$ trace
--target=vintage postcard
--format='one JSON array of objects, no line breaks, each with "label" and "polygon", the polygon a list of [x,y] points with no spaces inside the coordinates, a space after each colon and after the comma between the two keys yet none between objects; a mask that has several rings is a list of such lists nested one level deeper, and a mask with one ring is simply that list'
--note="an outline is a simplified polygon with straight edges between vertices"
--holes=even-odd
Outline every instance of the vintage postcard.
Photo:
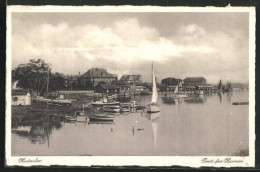
[{"label": "vintage postcard", "polygon": [[61,6],[8,6],[7,15],[6,132],[6,166],[47,166],[51,165],[72,166],[165,166],[214,167],[254,167],[255,161],[255,7],[195,7],[117,6],[83,6],[79,7]]}]

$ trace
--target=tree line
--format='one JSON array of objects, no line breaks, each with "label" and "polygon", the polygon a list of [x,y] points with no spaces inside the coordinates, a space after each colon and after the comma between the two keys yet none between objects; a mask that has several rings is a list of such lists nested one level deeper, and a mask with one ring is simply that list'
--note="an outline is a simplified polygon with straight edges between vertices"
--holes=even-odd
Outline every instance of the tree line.
[{"label": "tree line", "polygon": [[17,86],[20,88],[26,89],[30,91],[30,92],[34,91],[39,95],[46,93],[47,89],[47,82],[49,82],[48,87],[49,91],[54,91],[62,89],[64,89],[64,75],[60,73],[52,73],[51,70],[51,65],[47,63],[42,59],[30,59],[28,63],[22,64],[19,65],[19,66],[12,70],[12,80],[14,81],[18,81]]}]

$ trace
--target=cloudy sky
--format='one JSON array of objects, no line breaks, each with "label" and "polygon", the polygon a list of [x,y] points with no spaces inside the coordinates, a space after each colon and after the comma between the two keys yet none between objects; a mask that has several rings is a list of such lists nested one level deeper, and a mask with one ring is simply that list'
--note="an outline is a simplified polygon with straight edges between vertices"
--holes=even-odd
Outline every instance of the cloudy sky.
[{"label": "cloudy sky", "polygon": [[167,77],[175,77],[184,79],[185,77],[202,76],[206,78],[209,83],[216,83],[221,79],[225,82],[230,79],[233,82],[248,82],[248,53],[249,36],[248,24],[249,20],[248,13],[175,13],[170,13],[12,13],[12,68],[16,68],[19,64],[28,62],[31,58],[41,58],[50,63],[53,72],[60,72],[66,74],[82,74],[91,68],[96,67],[106,68],[108,72],[118,74],[119,78],[124,74],[139,74],[143,75],[143,81],[151,81],[151,64],[154,63],[155,73],[159,79]]}]

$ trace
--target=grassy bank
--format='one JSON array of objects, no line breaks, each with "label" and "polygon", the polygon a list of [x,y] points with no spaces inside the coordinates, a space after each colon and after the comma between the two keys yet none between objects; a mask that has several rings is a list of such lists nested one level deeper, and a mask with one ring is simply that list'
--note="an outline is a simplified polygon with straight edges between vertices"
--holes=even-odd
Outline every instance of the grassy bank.
[{"label": "grassy bank", "polygon": [[85,112],[91,111],[90,107],[86,106],[90,104],[90,102],[82,101],[73,102],[71,106],[67,107],[68,106],[61,106],[53,105],[49,104],[48,107],[46,103],[42,103],[33,101],[31,105],[32,106],[12,106],[11,112],[12,114],[12,121],[20,121],[21,119],[28,118],[34,118],[38,116],[50,116],[48,115],[59,116],[70,115],[74,115],[75,113],[75,111],[79,111],[83,109],[83,104],[85,105],[85,109],[84,107]]}]

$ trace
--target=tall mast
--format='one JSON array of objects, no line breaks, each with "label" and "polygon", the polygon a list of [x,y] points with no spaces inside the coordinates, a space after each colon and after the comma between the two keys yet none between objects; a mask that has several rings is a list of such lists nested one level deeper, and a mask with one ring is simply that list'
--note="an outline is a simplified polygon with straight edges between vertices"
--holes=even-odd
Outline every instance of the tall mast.
[{"label": "tall mast", "polygon": [[153,62],[152,65],[152,81],[153,83],[153,79],[154,75],[153,77],[154,73],[153,68]]}]

